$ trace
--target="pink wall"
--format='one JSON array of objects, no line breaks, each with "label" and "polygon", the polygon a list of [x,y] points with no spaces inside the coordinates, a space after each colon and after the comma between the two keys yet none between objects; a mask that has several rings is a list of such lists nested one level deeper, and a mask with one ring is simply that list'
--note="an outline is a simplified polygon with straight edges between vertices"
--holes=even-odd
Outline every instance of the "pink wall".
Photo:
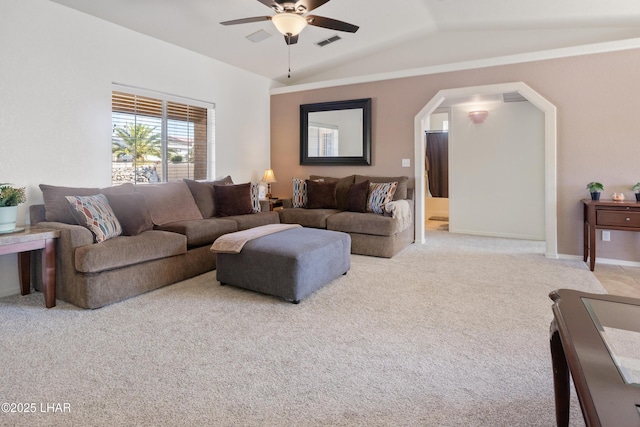
[{"label": "pink wall", "polygon": [[[609,198],[612,192],[624,192],[628,199],[634,197],[629,187],[640,180],[640,119],[634,116],[640,109],[640,49],[451,72],[276,95],[271,96],[271,164],[279,181],[273,187],[273,194],[284,196],[291,194],[291,178],[319,174],[339,177],[355,173],[366,175],[413,175],[414,118],[439,90],[462,87],[522,81],[557,107],[558,131],[558,250],[559,254],[582,255],[582,209],[580,200],[589,196],[585,187],[588,182],[596,180],[605,184],[604,198]],[[372,166],[346,167],[299,166],[299,104],[371,97],[373,99]],[[640,261],[640,242],[637,234],[613,231],[610,242],[598,242],[598,257],[634,261]],[[401,168],[401,158],[411,158],[412,168]]]}]

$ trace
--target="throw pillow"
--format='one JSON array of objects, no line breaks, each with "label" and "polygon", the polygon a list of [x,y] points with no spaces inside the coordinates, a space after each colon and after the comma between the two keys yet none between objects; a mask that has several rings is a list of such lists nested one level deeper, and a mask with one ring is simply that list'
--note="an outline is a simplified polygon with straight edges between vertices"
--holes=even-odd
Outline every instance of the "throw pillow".
[{"label": "throw pillow", "polygon": [[122,231],[121,226],[116,216],[111,208],[104,193],[90,196],[64,196],[70,205],[70,212],[77,221],[78,224],[86,227],[93,233],[95,241],[99,243],[120,235]]},{"label": "throw pillow", "polygon": [[305,208],[307,203],[307,189],[306,180],[297,178],[293,178],[292,183],[293,181],[293,191],[292,204],[294,208]]},{"label": "throw pillow", "polygon": [[251,195],[252,211],[253,213],[257,213],[261,212],[260,197],[259,198],[260,188],[260,184],[258,183],[251,183]]},{"label": "throw pillow", "polygon": [[307,196],[307,208],[312,209],[337,209],[336,194],[336,190],[337,182],[323,182],[310,180],[306,180]]},{"label": "throw pillow", "polygon": [[60,222],[68,224],[77,224],[77,222],[71,213],[66,196],[87,196],[100,194],[113,194],[132,193],[135,186],[131,183],[126,183],[101,189],[99,188],[85,188],[56,186],[44,184],[40,184],[39,186],[43,194],[43,198],[45,207],[45,220],[51,222]]},{"label": "throw pillow", "polygon": [[154,184],[141,184],[136,186],[136,192],[143,194],[153,222],[156,225],[163,225],[169,223],[203,218],[187,185],[184,181],[169,182]]},{"label": "throw pillow", "polygon": [[368,194],[369,190],[370,182],[368,181],[364,181],[360,183],[355,183],[350,186],[348,191],[347,198],[345,204],[344,210],[354,212],[366,212]]},{"label": "throw pillow", "polygon": [[355,183],[361,182],[367,180],[373,183],[381,183],[396,182],[398,183],[393,199],[394,201],[403,199],[407,199],[408,195],[408,176],[390,177],[385,177],[367,176],[355,175]]},{"label": "throw pillow", "polygon": [[384,214],[384,206],[392,200],[398,184],[397,182],[379,183],[371,182],[369,186],[369,196],[367,202],[366,211],[380,214]]},{"label": "throw pillow", "polygon": [[214,197],[214,185],[232,185],[233,182],[230,176],[228,176],[219,180],[209,181],[200,181],[185,179],[184,180],[191,192],[197,206],[204,218],[210,218],[216,216]]},{"label": "throw pillow", "polygon": [[217,215],[220,217],[240,215],[249,214],[253,213],[253,207],[251,199],[251,183],[246,183],[246,184],[215,186],[215,203],[217,207]]},{"label": "throw pillow", "polygon": [[310,175],[309,179],[316,181],[318,180],[322,180],[325,182],[337,182],[336,191],[336,195],[337,209],[345,210],[345,206],[348,192],[350,187],[354,182],[355,175],[351,175],[343,178],[337,178],[322,176],[314,175]]},{"label": "throw pillow", "polygon": [[146,203],[144,195],[137,193],[132,193],[128,194],[116,194],[106,195],[109,204],[120,224],[122,228],[122,234],[126,236],[135,236],[145,231],[153,229],[153,223],[148,209]]}]

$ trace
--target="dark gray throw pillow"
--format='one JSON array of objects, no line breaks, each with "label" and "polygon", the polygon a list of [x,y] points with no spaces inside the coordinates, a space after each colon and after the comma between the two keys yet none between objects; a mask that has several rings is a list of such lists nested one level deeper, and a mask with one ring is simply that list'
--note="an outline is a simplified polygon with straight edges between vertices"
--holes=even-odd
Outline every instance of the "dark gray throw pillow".
[{"label": "dark gray throw pillow", "polygon": [[245,183],[247,184],[229,185],[214,185],[214,192],[215,204],[217,212],[217,216],[222,217],[249,214],[253,213],[253,207],[251,199],[251,183]]},{"label": "dark gray throw pillow", "polygon": [[336,192],[337,182],[321,182],[310,180],[306,180],[307,190],[307,203],[306,207],[309,209],[337,209]]},{"label": "dark gray throw pillow", "polygon": [[127,194],[106,194],[110,206],[120,223],[122,230],[122,234],[128,236],[135,236],[145,231],[153,229],[153,223],[146,202],[144,195],[140,193],[131,193]]},{"label": "dark gray throw pillow", "polygon": [[359,183],[352,184],[349,188],[346,201],[344,211],[359,212],[363,213],[366,212],[366,207],[369,188],[370,181],[367,180]]}]

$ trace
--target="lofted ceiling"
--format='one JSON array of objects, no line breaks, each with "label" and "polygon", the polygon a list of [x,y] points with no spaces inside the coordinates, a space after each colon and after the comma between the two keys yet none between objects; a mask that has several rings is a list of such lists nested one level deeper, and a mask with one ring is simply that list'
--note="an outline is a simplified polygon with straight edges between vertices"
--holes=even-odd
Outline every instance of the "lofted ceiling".
[{"label": "lofted ceiling", "polygon": [[[386,0],[332,0],[313,10],[312,14],[344,21],[361,27],[355,34],[308,26],[301,32],[298,43],[289,47],[270,21],[224,26],[219,22],[249,17],[275,15],[273,11],[257,0],[50,0],[55,2],[266,77],[285,85],[315,82],[449,64],[607,42],[640,38],[640,2],[636,0],[540,0],[533,2],[506,0],[407,0],[391,2]],[[341,40],[321,47],[315,43],[339,35]],[[258,32],[266,38],[256,43],[246,37]],[[290,54],[291,78],[287,78]]]}]

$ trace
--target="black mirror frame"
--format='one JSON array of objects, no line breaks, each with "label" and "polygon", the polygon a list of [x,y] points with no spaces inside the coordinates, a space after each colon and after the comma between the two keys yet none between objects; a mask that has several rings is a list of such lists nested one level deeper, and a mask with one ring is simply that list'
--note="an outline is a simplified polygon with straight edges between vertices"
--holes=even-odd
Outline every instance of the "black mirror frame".
[{"label": "black mirror frame", "polygon": [[[371,152],[372,102],[371,98],[299,105],[300,106],[300,165],[371,165]],[[349,109],[363,109],[362,133],[363,137],[362,146],[362,156],[326,157],[308,157],[308,117],[309,113],[316,112],[340,110],[346,110]]]}]

